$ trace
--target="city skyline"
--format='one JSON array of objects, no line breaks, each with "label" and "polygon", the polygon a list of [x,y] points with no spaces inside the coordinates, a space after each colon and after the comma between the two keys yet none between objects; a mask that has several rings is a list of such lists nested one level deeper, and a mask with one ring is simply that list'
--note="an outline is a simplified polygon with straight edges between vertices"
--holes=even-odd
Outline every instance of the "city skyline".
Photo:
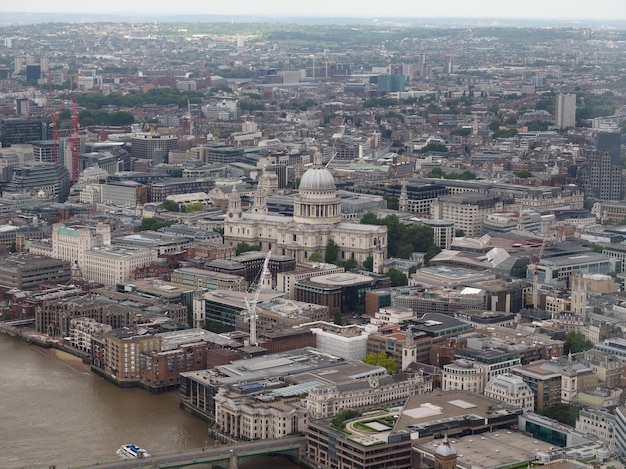
[{"label": "city skyline", "polygon": [[486,0],[471,2],[463,2],[459,0],[449,0],[428,4],[406,4],[401,8],[390,9],[387,4],[373,0],[365,0],[357,4],[343,0],[337,1],[323,0],[313,3],[287,3],[276,0],[269,0],[262,2],[244,0],[235,4],[227,3],[204,5],[188,0],[182,0],[174,4],[149,2],[145,0],[138,0],[130,4],[116,0],[105,3],[87,3],[74,0],[56,3],[33,0],[16,8],[15,4],[0,5],[0,12],[10,13],[62,13],[116,15],[134,15],[139,14],[152,16],[167,15],[213,15],[279,17],[329,17],[396,18],[490,18],[556,20],[573,19],[618,21],[626,20],[626,8],[621,0],[601,0],[592,3],[580,0],[547,2],[530,0],[517,9],[513,4]]}]

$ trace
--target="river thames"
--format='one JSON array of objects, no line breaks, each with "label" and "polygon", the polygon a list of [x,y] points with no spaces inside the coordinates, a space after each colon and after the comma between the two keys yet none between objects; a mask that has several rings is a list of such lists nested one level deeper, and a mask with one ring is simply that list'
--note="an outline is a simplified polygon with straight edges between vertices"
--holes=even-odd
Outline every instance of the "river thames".
[{"label": "river thames", "polygon": [[[121,389],[89,371],[89,367],[75,357],[53,349],[44,349],[0,333],[0,467],[4,469],[41,468],[46,469],[53,465],[60,469],[117,460],[116,450],[124,443],[134,443],[157,455],[202,447],[213,442],[207,438],[207,424],[179,408],[178,393],[172,392],[157,395],[138,389]],[[284,457],[264,457],[240,466],[245,469],[284,468],[299,468]]]}]

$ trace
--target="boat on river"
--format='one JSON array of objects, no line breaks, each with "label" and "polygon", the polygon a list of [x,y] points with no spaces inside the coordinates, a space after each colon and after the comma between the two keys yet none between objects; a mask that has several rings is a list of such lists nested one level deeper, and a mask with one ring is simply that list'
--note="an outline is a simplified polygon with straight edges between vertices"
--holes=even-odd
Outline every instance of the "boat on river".
[{"label": "boat on river", "polygon": [[133,444],[125,444],[120,447],[117,451],[118,455],[126,459],[137,459],[150,458],[151,456],[146,450],[137,446]]}]

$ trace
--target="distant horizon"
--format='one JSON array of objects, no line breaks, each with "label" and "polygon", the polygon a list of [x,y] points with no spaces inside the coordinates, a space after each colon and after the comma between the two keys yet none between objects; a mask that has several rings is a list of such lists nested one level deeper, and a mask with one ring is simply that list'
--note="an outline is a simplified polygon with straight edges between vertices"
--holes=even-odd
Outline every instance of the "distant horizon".
[{"label": "distant horizon", "polygon": [[86,24],[111,23],[220,23],[247,24],[263,23],[272,24],[330,25],[342,26],[417,27],[484,28],[492,27],[587,28],[603,28],[621,31],[626,29],[626,18],[599,19],[591,18],[578,19],[574,18],[494,17],[454,17],[450,16],[430,17],[335,16],[275,15],[267,14],[263,15],[247,14],[234,15],[201,13],[192,14],[180,13],[172,14],[164,12],[121,13],[33,12],[0,12],[0,27],[52,23]]},{"label": "distant horizon", "polygon": [[[254,17],[275,19],[296,18],[339,19],[390,20],[418,20],[453,19],[464,20],[479,19],[537,21],[626,22],[626,6],[622,0],[598,0],[591,2],[584,0],[555,0],[548,2],[541,0],[527,0],[522,6],[490,0],[475,0],[471,2],[459,0],[446,0],[425,4],[389,4],[375,0],[362,0],[357,3],[346,0],[320,0],[304,3],[286,3],[280,0],[267,0],[263,2],[244,0],[234,3],[204,4],[189,0],[180,0],[174,3],[137,0],[130,2],[114,0],[104,3],[86,3],[81,0],[66,0],[54,4],[41,0],[32,0],[20,6],[24,9],[16,12],[13,5],[0,6],[0,13],[14,15],[57,15],[118,17],[209,16],[233,18]],[[0,23],[6,23],[6,18],[0,18]]]}]

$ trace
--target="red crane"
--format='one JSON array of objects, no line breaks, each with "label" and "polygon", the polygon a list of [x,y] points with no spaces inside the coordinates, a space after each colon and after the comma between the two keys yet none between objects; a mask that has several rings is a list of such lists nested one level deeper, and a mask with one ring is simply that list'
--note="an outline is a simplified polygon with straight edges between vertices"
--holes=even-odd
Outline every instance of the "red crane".
[{"label": "red crane", "polygon": [[58,163],[59,158],[58,157],[59,153],[58,142],[58,123],[59,119],[63,106],[62,102],[59,108],[56,113],[50,116],[51,121],[51,125],[53,129],[53,145],[54,159],[54,163]]},{"label": "red crane", "polygon": [[79,126],[78,114],[77,105],[76,101],[72,100],[72,117],[73,121],[72,130],[70,137],[71,161],[71,179],[72,183],[76,183],[79,173],[79,153],[80,149]]}]

